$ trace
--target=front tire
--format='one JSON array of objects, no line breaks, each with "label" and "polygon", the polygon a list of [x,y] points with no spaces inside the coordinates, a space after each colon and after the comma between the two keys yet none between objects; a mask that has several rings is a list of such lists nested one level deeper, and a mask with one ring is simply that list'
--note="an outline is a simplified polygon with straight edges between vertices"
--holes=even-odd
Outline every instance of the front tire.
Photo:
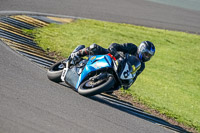
[{"label": "front tire", "polygon": [[90,80],[88,80],[82,83],[78,89],[78,93],[84,96],[92,96],[106,91],[110,89],[114,86],[115,82],[114,78],[113,76],[109,76],[105,81],[106,82],[101,82],[103,83],[99,85],[94,87],[90,88],[87,87],[88,82],[90,82]]},{"label": "front tire", "polygon": [[61,60],[63,61],[58,62],[53,65],[48,69],[47,74],[48,79],[52,81],[57,83],[62,82],[61,78],[62,72],[64,68],[64,65],[61,63],[65,60]]}]

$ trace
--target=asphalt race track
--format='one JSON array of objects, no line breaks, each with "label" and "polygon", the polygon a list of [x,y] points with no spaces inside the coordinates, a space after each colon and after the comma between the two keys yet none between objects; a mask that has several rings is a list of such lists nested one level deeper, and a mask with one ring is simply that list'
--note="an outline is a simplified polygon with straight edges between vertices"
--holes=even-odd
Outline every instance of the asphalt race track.
[{"label": "asphalt race track", "polygon": [[5,133],[21,133],[44,132],[48,133],[79,132],[85,133],[92,132],[102,133],[103,132],[122,132],[126,133],[139,132],[169,132],[171,131],[152,123],[114,108],[97,101],[81,96],[72,90],[48,80],[46,76],[46,70],[27,60],[23,57],[11,50],[7,46],[0,44],[0,58],[1,56],[0,65],[0,73],[1,77],[0,84],[0,132]]},{"label": "asphalt race track", "polygon": [[[119,109],[107,105],[96,98],[86,98],[69,89],[64,86],[49,81],[46,76],[46,70],[31,62],[18,54],[0,42],[0,132],[5,133],[9,133],[14,132],[18,133],[47,132],[47,133],[80,132],[86,133],[91,132],[95,132],[99,133],[106,132],[112,133],[113,132],[125,133],[142,132],[150,132],[155,133],[162,132],[173,132],[170,130],[162,127]],[[117,22],[123,22],[154,27],[166,28],[176,30],[186,31],[196,33],[200,33],[200,14],[199,12],[148,2],[141,0],[109,0],[105,1],[91,0],[74,0],[66,1],[62,0],[58,1],[32,0],[1,0],[0,5],[0,11],[7,11],[13,10],[18,11],[30,11],[81,17]]]},{"label": "asphalt race track", "polygon": [[65,15],[70,16],[82,17],[96,19],[109,21],[134,24],[162,28],[176,30],[180,30],[189,32],[200,33],[200,11],[194,11],[172,6],[168,6],[143,0],[58,0],[60,1],[52,0],[0,0],[0,11],[12,11],[10,10],[18,11],[29,11],[46,13],[57,14]]}]

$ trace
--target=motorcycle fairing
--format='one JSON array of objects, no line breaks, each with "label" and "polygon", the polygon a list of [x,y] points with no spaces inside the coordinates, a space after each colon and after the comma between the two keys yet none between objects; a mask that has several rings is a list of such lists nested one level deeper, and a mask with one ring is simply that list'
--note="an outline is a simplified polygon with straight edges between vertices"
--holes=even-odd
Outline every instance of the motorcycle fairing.
[{"label": "motorcycle fairing", "polygon": [[75,89],[78,90],[78,88],[82,82],[89,73],[93,71],[96,71],[103,68],[112,68],[113,66],[112,60],[110,56],[108,55],[96,55],[94,56],[90,56],[87,63],[82,72],[80,76],[79,75],[78,83],[76,85]]},{"label": "motorcycle fairing", "polygon": [[132,74],[131,71],[132,73],[133,69],[130,64],[129,66],[127,62],[124,68],[120,77],[120,79],[124,80],[133,79],[136,75],[136,73]]},{"label": "motorcycle fairing", "polygon": [[78,72],[76,67],[74,67],[72,68],[67,70],[66,76],[65,77],[65,81],[67,81],[69,83],[74,87],[75,87],[78,81],[79,77]]}]

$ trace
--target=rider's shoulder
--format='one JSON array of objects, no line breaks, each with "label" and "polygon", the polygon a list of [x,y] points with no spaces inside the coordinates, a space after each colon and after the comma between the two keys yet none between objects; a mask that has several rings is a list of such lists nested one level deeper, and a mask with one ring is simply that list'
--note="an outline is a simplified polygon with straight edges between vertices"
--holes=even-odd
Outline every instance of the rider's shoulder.
[{"label": "rider's shoulder", "polygon": [[136,46],[134,43],[124,43],[121,45],[127,45]]}]

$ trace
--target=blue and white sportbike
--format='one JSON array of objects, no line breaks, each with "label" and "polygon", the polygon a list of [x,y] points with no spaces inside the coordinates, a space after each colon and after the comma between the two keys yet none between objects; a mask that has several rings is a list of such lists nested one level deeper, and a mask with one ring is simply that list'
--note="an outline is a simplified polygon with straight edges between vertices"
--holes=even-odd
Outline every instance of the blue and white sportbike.
[{"label": "blue and white sportbike", "polygon": [[[140,62],[136,59],[136,63],[132,66],[127,62],[123,68],[120,68],[120,72],[118,72],[118,64],[115,58],[110,54],[105,54],[107,55],[93,55],[89,57],[87,58],[89,59],[80,59],[80,61],[79,62],[74,64],[70,58],[64,60],[56,63],[50,67],[47,73],[48,78],[52,81],[57,82],[64,82],[67,84],[80,94],[86,96],[90,96],[98,94],[104,92],[111,92],[118,89],[122,86],[125,87],[129,87],[133,82],[133,78],[135,77],[136,73],[140,66]],[[125,56],[126,57],[129,55]]]}]

